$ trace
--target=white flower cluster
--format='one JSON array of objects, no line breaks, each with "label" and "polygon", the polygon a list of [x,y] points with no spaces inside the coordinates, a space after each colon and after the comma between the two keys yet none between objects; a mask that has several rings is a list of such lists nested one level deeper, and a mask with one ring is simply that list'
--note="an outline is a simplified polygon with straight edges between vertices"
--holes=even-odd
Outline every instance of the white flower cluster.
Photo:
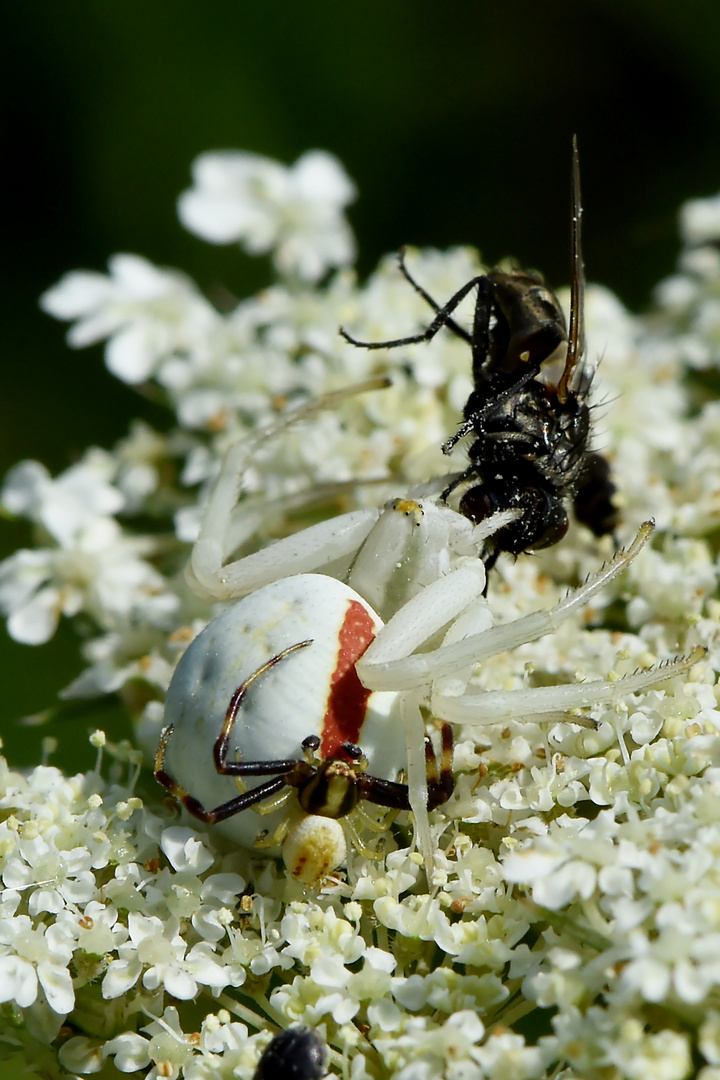
[{"label": "white flower cluster", "polygon": [[[592,710],[592,718],[554,716],[456,728],[456,793],[432,819],[437,871],[431,891],[403,815],[388,834],[384,860],[350,849],[345,870],[318,890],[307,890],[261,853],[232,849],[213,830],[175,825],[150,776],[139,799],[140,754],[92,736],[110,766],[70,778],[45,765],[23,777],[4,765],[0,777],[0,1063],[14,1075],[84,1076],[110,1069],[164,1078],[250,1080],[272,1033],[295,1023],[310,1025],[328,1041],[330,1073],[351,1080],[581,1080],[720,1078],[720,612],[716,542],[720,520],[720,407],[702,388],[720,362],[720,201],[704,200],[685,207],[680,272],[659,287],[655,311],[636,318],[603,288],[587,291],[588,356],[603,359],[595,381],[597,446],[611,459],[627,538],[649,516],[659,524],[655,540],[580,618],[568,619],[552,635],[501,654],[474,675],[468,692],[529,690],[592,679],[612,680],[700,644],[709,651],[685,676]],[[340,323],[368,341],[403,336],[426,324],[429,309],[388,258],[362,287],[349,269],[355,245],[343,213],[354,187],[332,156],[314,151],[289,168],[251,154],[205,154],[179,207],[183,224],[212,243],[238,242],[250,253],[271,252],[279,279],[269,288],[221,313],[182,275],[128,254],[111,259],[109,275],[73,272],[43,296],[45,310],[74,323],[68,340],[77,347],[104,340],[109,370],[129,384],[155,381],[173,418],[166,435],[137,424],[114,450],[93,449],[56,479],[37,462],[22,462],[7,475],[0,498],[5,511],[31,522],[35,544],[0,563],[0,607],[15,640],[38,645],[51,637],[61,616],[83,616],[96,630],[83,647],[87,664],[65,695],[122,694],[139,730],[157,729],[173,668],[188,643],[213,616],[213,605],[190,594],[182,572],[223,456],[237,441],[267,428],[286,408],[377,374],[391,374],[391,388],[351,397],[257,447],[244,477],[235,538],[242,553],[351,507],[372,507],[448,470],[439,446],[454,431],[471,386],[469,349],[444,332],[423,346],[376,352],[354,349],[337,335]],[[566,587],[596,568],[612,547],[574,526],[565,540],[539,557],[498,564],[489,595],[494,619],[503,623],[556,602]],[[441,302],[479,270],[475,251],[409,253],[413,275]],[[472,297],[456,314],[461,323],[472,311]]]},{"label": "white flower cluster", "polygon": [[99,626],[112,630],[139,624],[169,628],[178,609],[178,598],[169,590],[162,575],[143,556],[152,554],[154,545],[150,537],[133,536],[124,531],[116,516],[127,504],[117,458],[96,448],[88,452],[83,460],[53,481],[42,464],[26,460],[12,469],[6,479],[2,496],[4,508],[35,523],[43,543],[54,545],[19,551],[0,564],[0,606],[8,615],[8,630],[16,640],[30,644],[42,644],[53,635],[61,614],[71,616],[83,611],[92,616]]}]

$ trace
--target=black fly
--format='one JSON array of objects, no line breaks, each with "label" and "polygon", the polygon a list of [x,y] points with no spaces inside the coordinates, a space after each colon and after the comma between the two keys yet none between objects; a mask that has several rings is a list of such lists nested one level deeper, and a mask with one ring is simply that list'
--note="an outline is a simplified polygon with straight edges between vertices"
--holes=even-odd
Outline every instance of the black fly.
[{"label": "black fly", "polygon": [[[583,318],[584,279],[581,249],[581,203],[577,145],[574,139],[572,179],[572,277],[569,328],[556,296],[537,274],[523,270],[495,268],[470,280],[441,307],[411,276],[400,252],[399,263],[402,274],[437,314],[424,332],[402,339],[373,343],[357,341],[341,328],[342,337],[354,345],[373,349],[408,345],[432,339],[443,325],[471,346],[474,388],[464,409],[464,423],[442,448],[446,454],[466,435],[474,436],[468,450],[470,465],[442,492],[444,500],[460,485],[465,485],[458,510],[477,524],[499,510],[518,510],[517,519],[494,534],[485,562],[489,569],[502,551],[515,554],[552,545],[564,536],[569,525],[564,501],[572,500],[576,518],[599,536],[614,533],[618,516],[613,502],[614,486],[606,459],[589,449],[591,412],[588,400],[592,374],[583,368],[584,331]],[[466,332],[451,315],[472,289],[477,291],[472,330]],[[552,360],[563,364],[556,382],[546,361]]]}]

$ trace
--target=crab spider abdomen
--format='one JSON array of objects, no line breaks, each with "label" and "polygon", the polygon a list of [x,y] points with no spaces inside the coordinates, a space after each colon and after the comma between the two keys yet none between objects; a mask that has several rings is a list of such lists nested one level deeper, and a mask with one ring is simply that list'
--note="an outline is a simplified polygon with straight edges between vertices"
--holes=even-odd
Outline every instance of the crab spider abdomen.
[{"label": "crab spider abdomen", "polygon": [[[319,753],[324,759],[339,754],[344,743],[361,743],[371,773],[394,781],[407,759],[402,723],[390,719],[397,695],[392,692],[370,692],[361,685],[354,666],[383,624],[374,611],[354,590],[336,579],[310,573],[280,579],[252,593],[217,617],[195,638],[179,662],[168,690],[164,719],[173,732],[167,746],[166,770],[200,802],[212,807],[239,794],[235,778],[217,773],[213,761],[213,748],[221,730],[231,698],[239,686],[268,661],[297,643],[309,640],[313,643],[287,656],[249,686],[232,731],[226,760],[257,761],[303,758],[302,742],[311,734],[320,737]],[[266,816],[247,810],[218,823],[216,827],[240,846],[251,848],[261,834],[272,834],[287,812],[280,809]],[[268,778],[248,775],[242,782],[250,790]]]}]

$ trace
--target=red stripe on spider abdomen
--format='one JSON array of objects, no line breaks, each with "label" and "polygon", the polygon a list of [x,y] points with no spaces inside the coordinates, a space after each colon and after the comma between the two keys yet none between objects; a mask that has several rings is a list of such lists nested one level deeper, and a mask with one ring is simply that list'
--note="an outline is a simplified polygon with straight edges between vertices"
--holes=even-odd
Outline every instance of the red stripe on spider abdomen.
[{"label": "red stripe on spider abdomen", "polygon": [[356,673],[355,665],[375,636],[376,625],[370,613],[359,602],[352,600],[349,605],[338,635],[338,649],[336,666],[331,676],[326,712],[322,723],[320,753],[323,758],[339,756],[343,742],[358,743],[362,726],[365,719],[370,691],[363,686]]}]

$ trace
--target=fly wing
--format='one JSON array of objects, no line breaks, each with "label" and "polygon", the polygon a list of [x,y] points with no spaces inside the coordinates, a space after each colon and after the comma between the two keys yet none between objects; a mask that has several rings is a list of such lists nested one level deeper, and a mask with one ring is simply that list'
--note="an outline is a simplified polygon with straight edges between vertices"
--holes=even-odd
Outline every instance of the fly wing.
[{"label": "fly wing", "polygon": [[571,240],[572,268],[571,297],[567,353],[564,369],[557,388],[558,401],[566,403],[570,389],[570,383],[577,365],[581,362],[584,350],[584,291],[585,283],[581,244],[581,223],[582,213],[579,162],[577,143],[577,136],[573,136]]}]

